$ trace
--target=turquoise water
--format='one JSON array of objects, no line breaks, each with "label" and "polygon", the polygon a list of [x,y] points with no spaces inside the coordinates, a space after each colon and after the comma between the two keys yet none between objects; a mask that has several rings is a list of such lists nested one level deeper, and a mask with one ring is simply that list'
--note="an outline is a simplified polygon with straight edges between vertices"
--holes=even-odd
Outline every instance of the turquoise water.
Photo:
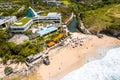
[{"label": "turquoise water", "polygon": [[82,67],[76,70],[71,72],[65,76],[60,80],[120,80],[120,48],[113,48],[115,49],[110,49],[107,53],[107,54],[103,59],[92,61],[86,64]]},{"label": "turquoise water", "polygon": [[79,32],[79,30],[77,28],[77,18],[75,16],[70,24],[69,23],[68,30],[71,32]]},{"label": "turquoise water", "polygon": [[44,29],[37,32],[38,34],[42,36],[49,33],[54,31],[58,29],[59,28],[54,27],[50,27],[48,28],[44,28]]}]

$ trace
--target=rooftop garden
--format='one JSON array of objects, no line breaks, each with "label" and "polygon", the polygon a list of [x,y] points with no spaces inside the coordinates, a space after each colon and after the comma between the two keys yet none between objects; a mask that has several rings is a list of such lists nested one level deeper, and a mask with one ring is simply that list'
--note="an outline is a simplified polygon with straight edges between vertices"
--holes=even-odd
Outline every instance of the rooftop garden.
[{"label": "rooftop garden", "polygon": [[2,28],[4,27],[0,25],[0,28]]},{"label": "rooftop garden", "polygon": [[47,16],[48,14],[48,12],[43,12],[45,13],[40,14],[40,16]]},{"label": "rooftop garden", "polygon": [[70,3],[70,2],[66,0],[61,1],[64,3],[62,4],[69,5]]},{"label": "rooftop garden", "polygon": [[23,17],[25,18],[23,18],[19,21],[14,23],[13,26],[23,26],[32,18]]}]

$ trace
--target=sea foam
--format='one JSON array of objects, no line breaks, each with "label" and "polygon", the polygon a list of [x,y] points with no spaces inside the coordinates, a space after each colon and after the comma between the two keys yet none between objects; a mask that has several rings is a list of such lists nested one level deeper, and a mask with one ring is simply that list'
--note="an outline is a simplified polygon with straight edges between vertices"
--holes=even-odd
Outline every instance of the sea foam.
[{"label": "sea foam", "polygon": [[106,56],[103,58],[99,60],[92,61],[86,64],[82,67],[78,69],[71,72],[62,78],[61,80],[120,80],[120,48],[115,48],[113,49],[112,49],[108,51]]}]

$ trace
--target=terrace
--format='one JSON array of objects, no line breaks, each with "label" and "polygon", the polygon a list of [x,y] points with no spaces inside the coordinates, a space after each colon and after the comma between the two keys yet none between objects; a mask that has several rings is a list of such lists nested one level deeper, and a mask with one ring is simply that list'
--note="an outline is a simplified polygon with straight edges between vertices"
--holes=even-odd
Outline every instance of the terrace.
[{"label": "terrace", "polygon": [[54,45],[61,39],[65,36],[64,34],[60,33],[59,35],[54,38],[51,42],[47,43],[48,48],[49,47],[52,47]]},{"label": "terrace", "polygon": [[47,46],[50,47],[56,44],[54,43],[56,42],[51,41],[53,42],[48,43]]},{"label": "terrace", "polygon": [[60,34],[52,40],[55,42],[56,42],[62,38],[63,36],[64,38],[64,34]]},{"label": "terrace", "polygon": [[40,16],[47,16],[48,14],[48,12],[43,12],[45,13],[41,13]]}]

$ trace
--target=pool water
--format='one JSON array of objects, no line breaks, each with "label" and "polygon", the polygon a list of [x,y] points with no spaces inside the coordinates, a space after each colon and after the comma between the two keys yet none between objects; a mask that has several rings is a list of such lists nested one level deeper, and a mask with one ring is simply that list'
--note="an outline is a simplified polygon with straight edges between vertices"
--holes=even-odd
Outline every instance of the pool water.
[{"label": "pool water", "polygon": [[77,27],[77,18],[75,16],[70,24],[69,23],[68,30],[71,32],[79,32],[79,31]]},{"label": "pool water", "polygon": [[40,36],[42,36],[52,32],[57,30],[59,28],[55,27],[47,27],[49,28],[44,28],[44,29],[37,32]]}]

